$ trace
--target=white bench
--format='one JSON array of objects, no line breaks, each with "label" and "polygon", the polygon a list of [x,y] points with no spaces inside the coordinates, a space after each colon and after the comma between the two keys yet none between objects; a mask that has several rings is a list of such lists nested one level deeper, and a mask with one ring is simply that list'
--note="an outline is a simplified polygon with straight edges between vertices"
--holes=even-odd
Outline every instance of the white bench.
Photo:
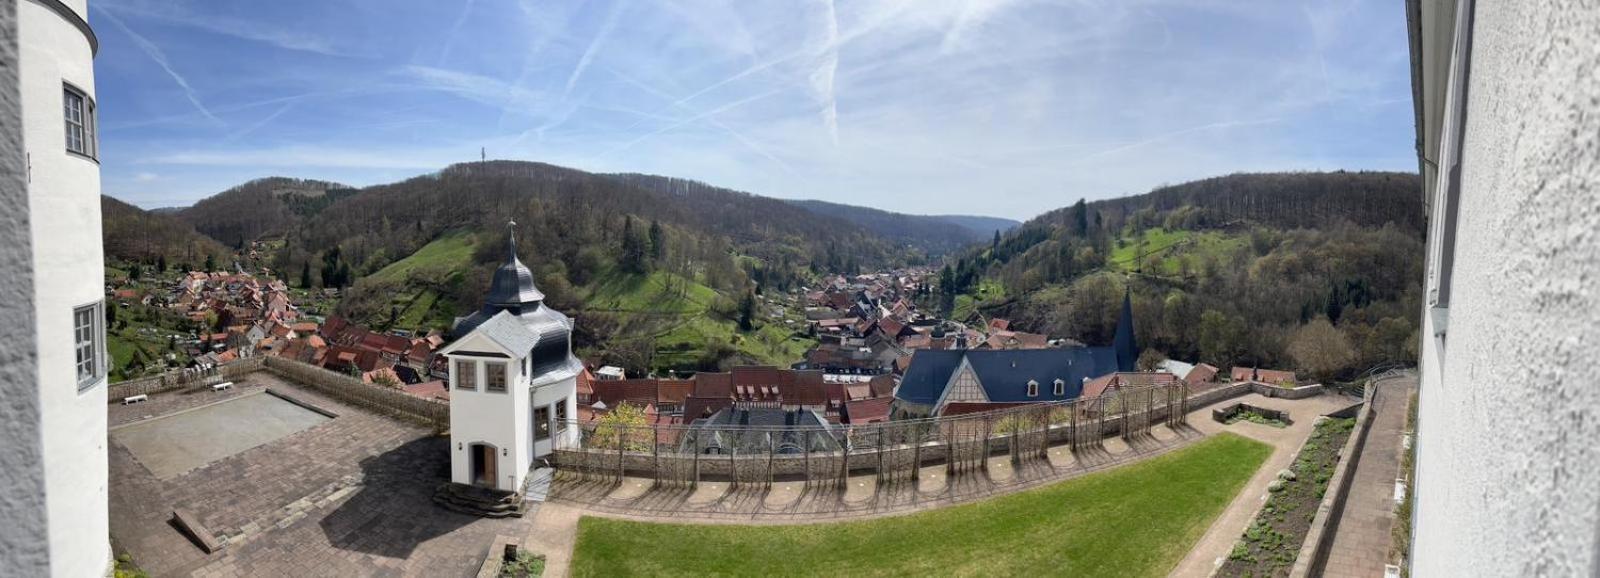
[{"label": "white bench", "polygon": [[214,392],[219,392],[225,390],[230,390],[234,382],[223,382],[211,386]]},{"label": "white bench", "polygon": [[148,395],[142,394],[138,395],[126,397],[122,400],[122,405],[127,405],[144,402],[148,401]]}]

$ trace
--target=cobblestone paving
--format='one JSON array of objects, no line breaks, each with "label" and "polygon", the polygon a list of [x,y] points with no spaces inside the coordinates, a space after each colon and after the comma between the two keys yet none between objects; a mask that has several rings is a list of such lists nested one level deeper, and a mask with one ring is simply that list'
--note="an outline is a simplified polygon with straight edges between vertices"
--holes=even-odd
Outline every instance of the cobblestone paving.
[{"label": "cobblestone paving", "polygon": [[1399,474],[1399,462],[1402,454],[1401,441],[1404,431],[1410,393],[1417,387],[1415,376],[1386,381],[1374,386],[1378,388],[1374,395],[1372,423],[1355,468],[1345,505],[1340,516],[1330,528],[1334,539],[1320,575],[1331,578],[1375,578],[1383,575],[1392,538],[1391,534],[1395,518],[1394,483]]},{"label": "cobblestone paving", "polygon": [[[235,386],[234,392],[160,393],[145,404],[108,406],[112,426],[198,407],[271,387],[338,414],[338,418],[281,439],[232,455],[165,482],[157,479],[123,447],[113,441],[110,445],[112,539],[119,552],[128,552],[154,576],[366,576],[370,575],[473,576],[495,535],[524,536],[530,531],[534,512],[524,519],[487,520],[438,509],[430,499],[435,487],[448,479],[449,442],[424,428],[339,403],[260,371]],[[168,522],[174,508],[187,508],[228,545],[220,551],[207,556]]]}]

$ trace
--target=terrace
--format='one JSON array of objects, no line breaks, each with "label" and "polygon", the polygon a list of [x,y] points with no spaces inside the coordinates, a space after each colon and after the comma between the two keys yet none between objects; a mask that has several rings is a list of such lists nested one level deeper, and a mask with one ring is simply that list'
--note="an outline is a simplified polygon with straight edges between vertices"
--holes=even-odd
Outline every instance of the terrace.
[{"label": "terrace", "polygon": [[[148,403],[109,406],[110,513],[113,544],[153,575],[243,576],[248,575],[392,575],[469,576],[476,573],[496,535],[522,536],[530,530],[532,518],[491,520],[445,511],[431,501],[436,486],[448,480],[448,442],[422,421],[382,413],[287,376],[288,372],[259,370],[228,377],[236,383],[231,391],[214,392],[206,385],[150,394]],[[186,510],[222,547],[208,555],[171,521],[175,510]]]}]

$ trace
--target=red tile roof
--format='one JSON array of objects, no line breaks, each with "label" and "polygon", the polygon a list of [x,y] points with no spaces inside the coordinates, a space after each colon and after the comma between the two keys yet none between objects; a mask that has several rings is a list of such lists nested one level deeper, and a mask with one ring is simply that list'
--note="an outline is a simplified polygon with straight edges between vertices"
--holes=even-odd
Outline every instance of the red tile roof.
[{"label": "red tile roof", "polygon": [[893,401],[893,397],[883,397],[874,399],[854,400],[846,403],[844,407],[844,413],[850,424],[864,424],[884,422],[888,422],[890,407]]}]

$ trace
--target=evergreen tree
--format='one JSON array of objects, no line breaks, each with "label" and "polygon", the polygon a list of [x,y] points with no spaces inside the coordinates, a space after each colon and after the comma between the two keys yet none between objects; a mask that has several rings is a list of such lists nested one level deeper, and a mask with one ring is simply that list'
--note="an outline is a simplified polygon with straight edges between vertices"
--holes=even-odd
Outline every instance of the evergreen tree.
[{"label": "evergreen tree", "polygon": [[165,273],[167,269],[167,263],[165,255],[159,255],[157,261],[157,271],[160,273]]},{"label": "evergreen tree", "polygon": [[1072,207],[1072,226],[1074,235],[1081,238],[1086,236],[1088,231],[1088,217],[1086,201],[1080,198]]},{"label": "evergreen tree", "polygon": [[300,286],[305,289],[310,289],[312,284],[311,277],[311,267],[309,261],[304,261],[301,275]]},{"label": "evergreen tree", "polygon": [[621,253],[619,261],[622,268],[627,272],[639,274],[647,272],[646,259],[646,242],[634,228],[632,216],[625,217],[621,241]]},{"label": "evergreen tree", "polygon": [[664,233],[659,221],[653,219],[649,229],[648,236],[650,247],[650,254],[652,261],[659,262],[665,257],[665,246]]},{"label": "evergreen tree", "polygon": [[206,272],[211,272],[216,270],[216,265],[214,256],[210,255],[207,255],[204,265]]},{"label": "evergreen tree", "polygon": [[738,312],[738,326],[741,331],[750,331],[753,327],[755,312],[755,298],[753,293],[747,291],[739,303]]}]

